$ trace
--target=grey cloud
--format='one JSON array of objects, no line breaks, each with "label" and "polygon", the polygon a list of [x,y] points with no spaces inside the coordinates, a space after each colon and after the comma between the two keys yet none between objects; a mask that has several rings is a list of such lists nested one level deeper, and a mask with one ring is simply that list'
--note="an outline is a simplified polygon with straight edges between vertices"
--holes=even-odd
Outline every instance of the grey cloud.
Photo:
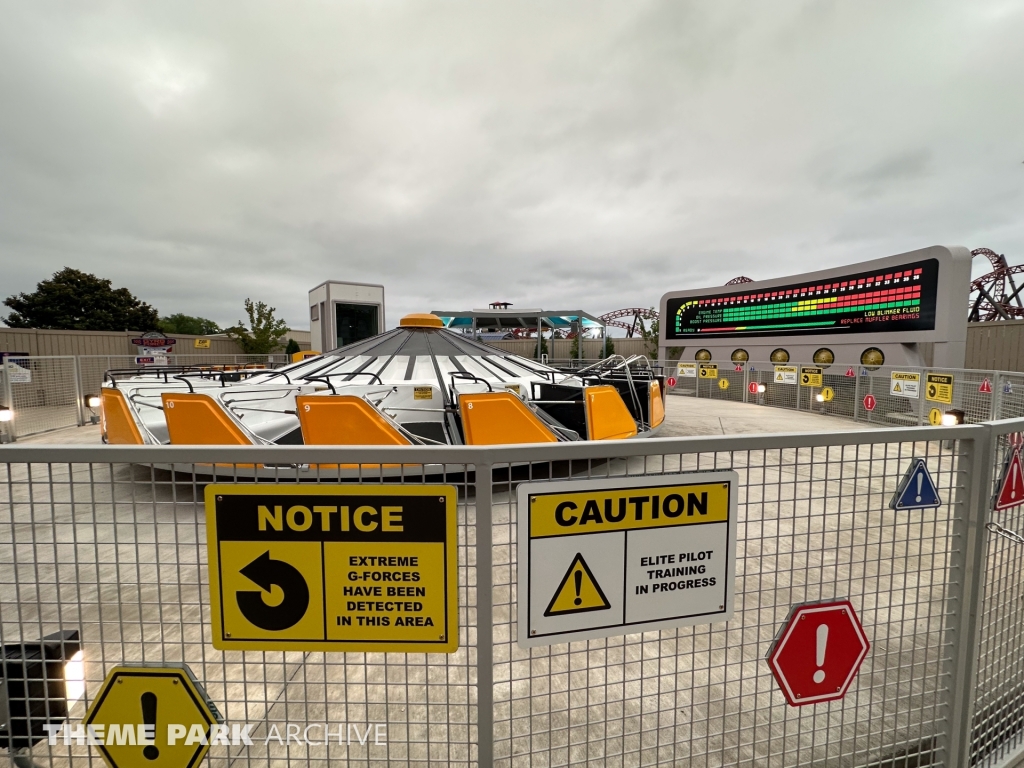
[{"label": "grey cloud", "polygon": [[499,298],[530,306],[580,306],[593,312],[655,304],[666,289],[721,284],[740,273],[763,278],[883,255],[939,242],[990,246],[1024,262],[1021,147],[1024,14],[1018,4],[915,0],[904,3],[741,2],[387,3],[165,2],[0,2],[0,284],[3,295],[25,290],[64,265],[93,271],[128,287],[164,312],[182,311],[234,322],[247,295],[268,301],[298,328],[306,324],[305,291],[327,278],[385,283],[390,323],[409,310],[479,306]]}]

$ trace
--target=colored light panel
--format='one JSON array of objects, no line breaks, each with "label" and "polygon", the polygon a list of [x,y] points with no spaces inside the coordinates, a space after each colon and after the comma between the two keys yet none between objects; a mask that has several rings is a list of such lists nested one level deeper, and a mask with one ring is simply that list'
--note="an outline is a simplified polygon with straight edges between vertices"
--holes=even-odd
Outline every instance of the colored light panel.
[{"label": "colored light panel", "polygon": [[691,338],[695,335],[749,336],[766,335],[920,331],[934,329],[938,268],[938,260],[931,259],[905,265],[892,272],[854,274],[822,283],[788,285],[713,296],[689,297],[669,300],[667,310],[672,319],[667,330],[669,339]]}]

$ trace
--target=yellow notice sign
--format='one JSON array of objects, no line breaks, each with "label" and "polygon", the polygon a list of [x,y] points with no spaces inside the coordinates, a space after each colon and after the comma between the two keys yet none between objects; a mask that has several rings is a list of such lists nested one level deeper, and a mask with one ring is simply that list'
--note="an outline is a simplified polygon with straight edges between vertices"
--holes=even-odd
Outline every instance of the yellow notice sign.
[{"label": "yellow notice sign", "polygon": [[433,400],[433,389],[429,386],[416,386],[414,389],[414,400]]},{"label": "yellow notice sign", "polygon": [[822,387],[822,376],[823,370],[818,367],[802,367],[800,381],[801,386],[810,387]]},{"label": "yellow notice sign", "polygon": [[278,484],[271,486],[209,485],[206,490],[207,524],[214,648],[225,650],[454,652],[458,646],[456,492],[451,485],[383,486]]},{"label": "yellow notice sign", "polygon": [[194,340],[194,348],[199,349],[211,349],[211,340],[207,338],[198,338]]},{"label": "yellow notice sign", "polygon": [[929,401],[938,402],[951,405],[953,400],[953,391],[954,379],[953,375],[939,374],[928,373],[926,377],[925,399]]},{"label": "yellow notice sign", "polygon": [[520,645],[526,647],[728,620],[732,614],[736,537],[736,473],[720,471],[633,478],[524,483],[516,490],[519,513],[518,624]]},{"label": "yellow notice sign", "polygon": [[699,377],[709,379],[718,379],[718,364],[703,363],[699,365]]},{"label": "yellow notice sign", "polygon": [[578,552],[554,594],[544,614],[546,616],[609,609],[610,605],[596,579],[580,553]]},{"label": "yellow notice sign", "polygon": [[157,768],[190,768],[199,764],[209,749],[211,727],[224,721],[188,667],[183,664],[116,666],[108,674],[82,722],[94,734],[93,743],[111,768],[137,768],[142,765]]}]

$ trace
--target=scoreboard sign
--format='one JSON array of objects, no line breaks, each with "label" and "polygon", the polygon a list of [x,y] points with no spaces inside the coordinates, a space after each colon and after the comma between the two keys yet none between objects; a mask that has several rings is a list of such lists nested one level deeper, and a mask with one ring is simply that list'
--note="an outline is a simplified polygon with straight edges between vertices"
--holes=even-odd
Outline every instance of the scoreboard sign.
[{"label": "scoreboard sign", "polygon": [[971,255],[965,247],[930,246],[901,254],[801,274],[716,287],[665,292],[660,301],[659,347],[678,350],[680,359],[694,359],[697,354],[710,361],[727,361],[739,354],[743,360],[845,366],[869,365],[911,370],[924,364],[914,344],[933,343],[931,364],[937,368],[963,368],[967,328],[966,315],[956,309],[962,302],[963,285],[970,283]]},{"label": "scoreboard sign", "polygon": [[908,264],[891,272],[858,272],[823,282],[781,285],[770,290],[741,290],[730,293],[668,300],[667,339],[678,339],[712,334],[734,337],[756,336],[770,330],[772,335],[796,335],[819,334],[839,330],[849,333],[870,333],[930,330],[934,329],[939,263],[935,258]]},{"label": "scoreboard sign", "polygon": [[456,490],[450,485],[331,485],[279,484],[271,485],[208,485],[205,492],[214,647],[221,650],[404,652],[455,652],[458,648]]},{"label": "scoreboard sign", "polygon": [[735,570],[738,474],[729,470],[648,477],[519,484],[518,638],[520,646],[527,647],[723,621],[732,617]]}]

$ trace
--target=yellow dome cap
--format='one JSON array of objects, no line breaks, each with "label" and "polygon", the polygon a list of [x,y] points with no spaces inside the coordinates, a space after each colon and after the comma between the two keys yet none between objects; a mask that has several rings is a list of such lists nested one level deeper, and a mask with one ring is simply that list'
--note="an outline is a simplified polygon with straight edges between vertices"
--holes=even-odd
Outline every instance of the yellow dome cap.
[{"label": "yellow dome cap", "polygon": [[440,317],[429,313],[414,313],[404,316],[400,321],[400,327],[443,328],[444,324]]}]

